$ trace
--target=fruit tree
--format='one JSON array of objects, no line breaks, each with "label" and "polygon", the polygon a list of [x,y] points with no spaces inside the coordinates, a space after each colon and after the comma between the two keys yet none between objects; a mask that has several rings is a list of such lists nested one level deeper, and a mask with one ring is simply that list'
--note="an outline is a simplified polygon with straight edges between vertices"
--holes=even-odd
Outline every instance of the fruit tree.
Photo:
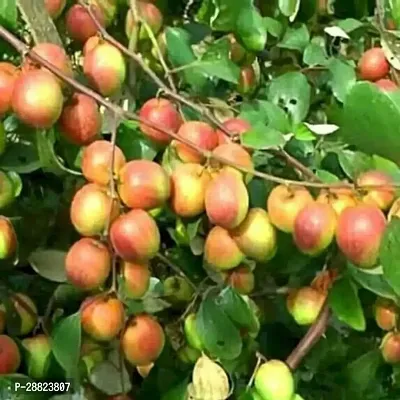
[{"label": "fruit tree", "polygon": [[0,0],[0,400],[399,400],[400,391],[400,3],[385,0]]}]

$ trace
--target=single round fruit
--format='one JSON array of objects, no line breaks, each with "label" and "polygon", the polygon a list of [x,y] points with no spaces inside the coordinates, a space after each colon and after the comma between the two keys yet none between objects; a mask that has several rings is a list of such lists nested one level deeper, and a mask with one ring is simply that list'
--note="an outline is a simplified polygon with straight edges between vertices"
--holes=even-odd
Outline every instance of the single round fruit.
[{"label": "single round fruit", "polygon": [[[89,14],[84,7],[78,4],[74,4],[68,11],[66,18],[66,28],[71,38],[79,42],[84,43],[91,37],[95,35],[98,30],[96,25]],[[105,27],[105,17],[103,13],[100,8],[96,6],[92,6],[92,10],[96,18],[99,22],[101,26]]]},{"label": "single round fruit", "polygon": [[[168,100],[160,98],[152,98],[144,103],[140,110],[139,115],[140,118],[148,122],[158,125],[164,129],[172,132],[177,133],[182,123],[182,119],[174,104]],[[171,143],[172,137],[154,128],[147,125],[143,122],[140,122],[140,128],[143,134],[152,140],[160,144],[166,144]]]},{"label": "single round fruit", "polygon": [[326,299],[326,293],[323,293],[311,287],[305,287],[293,290],[288,296],[287,301],[287,307],[289,312],[293,317],[297,324],[302,325],[309,325],[315,322],[323,306]]},{"label": "single round fruit", "polygon": [[273,258],[276,253],[277,247],[276,229],[271,222],[267,212],[260,208],[251,208],[248,213],[244,221],[235,229],[230,234],[242,252],[248,257],[263,264]]},{"label": "single round fruit", "polygon": [[132,210],[125,214],[117,218],[111,227],[110,234],[111,242],[116,253],[124,260],[130,262],[137,262],[146,261],[154,257],[159,250],[161,241],[159,229],[154,219],[145,211],[139,210]]},{"label": "single round fruit", "polygon": [[178,165],[171,174],[171,192],[170,205],[175,214],[181,217],[194,217],[204,212],[205,208],[205,197],[206,189],[211,180],[209,172],[200,164],[189,163]]},{"label": "single round fruit", "polygon": [[[371,170],[373,171],[368,171],[359,176],[357,180],[357,186],[364,192],[361,197],[361,201],[365,204],[373,205],[379,208],[384,211],[388,209],[394,201],[395,195],[395,190],[393,186],[393,182],[392,178],[383,172],[375,170]],[[380,188],[368,188],[369,185],[374,186],[374,185],[383,186]],[[362,189],[364,185],[366,188]]]},{"label": "single round fruit", "polygon": [[375,206],[367,205],[360,205],[348,208],[342,212],[338,220],[336,235],[336,240],[340,249],[347,259],[360,268],[371,268],[375,266],[378,260],[380,244],[386,225],[386,219],[382,211]]},{"label": "single round fruit", "polygon": [[97,35],[90,37],[85,43],[83,49],[83,56],[85,57],[87,54],[101,43],[102,43],[102,40],[99,35]]},{"label": "single round fruit", "polygon": [[386,92],[390,92],[398,90],[399,88],[396,83],[389,79],[381,79],[373,83],[382,90]]},{"label": "single round fruit", "polygon": [[61,114],[63,106],[63,96],[60,85],[52,74],[45,70],[33,70],[26,73],[19,75],[15,83],[12,98],[12,108],[18,118],[24,123],[35,128],[42,129],[50,128],[59,118]]},{"label": "single round fruit", "polygon": [[294,385],[295,387],[293,376],[288,366],[283,362],[279,360],[270,360],[270,361],[263,363],[258,370],[255,376],[255,388],[262,398],[264,400],[291,400],[294,395]]},{"label": "single round fruit", "polygon": [[200,336],[197,329],[196,317],[196,313],[191,313],[185,318],[184,323],[184,331],[186,339],[189,345],[194,349],[201,352],[204,350],[204,346],[203,341]]},{"label": "single round fruit", "polygon": [[218,129],[217,133],[219,145],[232,142],[236,142],[240,140],[240,136],[247,132],[251,130],[251,124],[247,121],[243,119],[239,118],[230,118],[222,123],[222,126],[230,133],[227,136],[222,130]]},{"label": "single round fruit", "polygon": [[285,185],[277,185],[271,192],[267,200],[267,208],[269,217],[272,223],[280,230],[287,233],[292,233],[294,230],[295,220],[299,212],[307,205],[314,201],[308,190],[304,187],[297,186],[295,187],[289,187]]},{"label": "single round fruit", "polygon": [[18,76],[18,70],[13,64],[5,62],[0,62],[0,118],[9,111],[11,107],[11,101],[15,82]]},{"label": "single round fruit", "polygon": [[122,265],[123,287],[123,292],[126,297],[133,299],[139,299],[143,297],[148,290],[150,285],[150,280],[151,276],[148,263],[141,263],[143,264],[135,263],[123,262]]},{"label": "single round fruit", "polygon": [[[253,169],[254,165],[250,153],[246,150],[240,145],[236,143],[227,143],[218,145],[212,152],[212,155],[223,159],[229,162],[248,169]],[[219,161],[213,158],[211,165],[216,165],[221,166]]]},{"label": "single round fruit", "polygon": [[165,335],[161,325],[151,316],[146,314],[142,314],[136,316],[129,321],[122,335],[121,342],[122,350],[128,362],[133,365],[138,366],[148,365],[159,357],[164,347],[165,341]]},{"label": "single round fruit", "polygon": [[239,226],[245,220],[249,207],[249,196],[245,185],[242,180],[237,174],[233,173],[229,170],[222,170],[219,174],[208,186],[205,195],[205,207],[207,215],[211,223],[222,227],[226,229],[233,229]]},{"label": "single round fruit", "polygon": [[165,279],[163,283],[165,297],[173,304],[185,303],[189,302],[193,295],[194,291],[192,287],[185,278],[178,276],[170,276]]},{"label": "single round fruit", "polygon": [[0,209],[6,208],[8,206],[13,202],[15,198],[14,193],[14,188],[13,183],[6,173],[0,170],[0,203]]},{"label": "single round fruit", "polygon": [[365,52],[360,59],[358,65],[359,72],[362,79],[370,81],[376,81],[383,78],[388,74],[390,69],[390,65],[386,58],[385,54],[382,48],[371,48]]},{"label": "single round fruit", "polygon": [[245,257],[237,244],[228,231],[216,225],[207,235],[204,247],[204,257],[206,262],[213,268],[220,271],[229,270],[234,268],[244,261]]},{"label": "single round fruit", "polygon": [[47,11],[52,19],[57,19],[62,13],[66,4],[66,0],[44,0],[44,4]]},{"label": "single round fruit", "polygon": [[71,246],[66,256],[65,265],[66,274],[68,281],[76,287],[82,290],[89,291],[98,288],[104,284],[110,274],[111,268],[111,254],[107,247],[102,243],[100,241],[89,238],[82,238]]},{"label": "single round fruit", "polygon": [[[83,153],[81,166],[83,175],[88,181],[105,186],[109,184],[110,180],[111,163],[113,162],[113,174],[114,176],[118,175],[120,170],[126,163],[126,159],[121,149],[117,146],[113,147],[111,142],[104,140],[96,140],[84,149]],[[113,154],[113,149],[114,151],[114,157]]]},{"label": "single round fruit", "polygon": [[0,335],[0,375],[4,375],[11,374],[15,373],[19,368],[21,361],[21,355],[18,347],[14,340],[10,337],[6,335]]},{"label": "single round fruit", "polygon": [[133,209],[140,209],[149,210],[163,206],[169,198],[171,188],[170,179],[166,171],[160,165],[155,162],[147,160],[133,160],[124,165],[119,174],[118,188],[118,192],[125,205]]},{"label": "single round fruit", "polygon": [[6,259],[12,256],[15,252],[17,248],[18,243],[15,231],[13,226],[9,219],[3,216],[0,216],[0,259]]},{"label": "single round fruit", "polygon": [[20,321],[20,325],[17,334],[19,336],[24,336],[30,333],[35,327],[37,323],[38,319],[38,311],[36,306],[34,302],[26,295],[22,293],[16,293],[12,295],[11,300],[16,312],[19,316]]},{"label": "single round fruit", "polygon": [[331,205],[338,217],[347,207],[357,206],[358,202],[352,191],[349,189],[332,189],[328,191],[323,189],[319,194],[316,200],[318,203],[327,204]]},{"label": "single round fruit", "polygon": [[256,88],[256,79],[257,81],[256,74],[254,68],[250,65],[251,66],[246,66],[242,68],[240,72],[239,81],[237,87],[237,91],[243,96],[247,96],[252,94]]},{"label": "single round fruit", "polygon": [[80,146],[86,145],[92,142],[100,135],[102,123],[102,118],[96,101],[86,95],[78,93],[75,93],[72,97],[66,104],[61,115],[59,123],[61,132],[70,142]]},{"label": "single round fruit", "polygon": [[109,223],[111,223],[119,216],[119,209],[118,202],[109,196],[106,189],[95,184],[90,183],[85,185],[77,192],[73,198],[70,209],[70,215],[71,221],[76,230],[83,236],[101,236],[107,228]]},{"label": "single round fruit", "polygon": [[317,202],[313,202],[305,206],[296,216],[293,234],[294,241],[298,249],[303,253],[312,256],[317,256],[329,247],[335,236],[337,221],[337,216],[332,206],[328,204],[322,204]]},{"label": "single round fruit", "polygon": [[398,308],[393,301],[388,299],[382,298],[378,298],[375,303],[374,308],[374,312],[375,320],[377,324],[381,329],[386,331],[390,331],[396,328],[399,312]]},{"label": "single round fruit", "polygon": [[87,298],[81,305],[81,321],[83,330],[94,339],[98,341],[109,341],[115,338],[123,328],[125,320],[125,313],[123,305],[121,301],[113,297],[99,295],[101,296],[91,297]]},{"label": "single round fruit", "polygon": [[396,332],[389,332],[383,338],[380,346],[382,355],[385,362],[392,365],[399,364],[400,362],[400,333]]},{"label": "single round fruit", "polygon": [[[178,131],[178,136],[192,143],[203,150],[213,150],[218,144],[218,137],[214,129],[207,123],[199,121],[190,121],[183,123]],[[204,156],[196,150],[181,142],[176,142],[176,153],[183,162],[200,163],[204,162]]]},{"label": "single round fruit", "polygon": [[226,282],[235,289],[241,294],[246,295],[252,292],[254,288],[255,284],[255,280],[254,275],[250,268],[246,266],[240,266],[228,272],[228,276],[227,277]]},{"label": "single round fruit", "polygon": [[26,338],[21,341],[23,347],[24,347],[28,354],[26,358],[27,366],[27,372],[30,378],[39,380],[45,378],[47,374],[50,365],[51,343],[49,337],[43,334],[38,335],[30,338]]},{"label": "single round fruit", "polygon": [[108,97],[117,93],[121,88],[125,80],[126,74],[126,64],[123,56],[119,49],[112,45],[106,42],[99,44],[85,55],[83,65],[83,70],[91,85],[104,96]]}]

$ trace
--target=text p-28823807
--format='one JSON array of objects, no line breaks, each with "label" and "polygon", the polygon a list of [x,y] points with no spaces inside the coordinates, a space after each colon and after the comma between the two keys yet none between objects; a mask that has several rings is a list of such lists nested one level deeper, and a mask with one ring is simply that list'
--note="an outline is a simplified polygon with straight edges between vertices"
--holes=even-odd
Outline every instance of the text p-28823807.
[{"label": "text p-28823807", "polygon": [[39,392],[67,393],[71,386],[69,382],[26,382],[22,383],[18,382],[14,382],[12,390],[17,393],[26,392],[26,393]]}]

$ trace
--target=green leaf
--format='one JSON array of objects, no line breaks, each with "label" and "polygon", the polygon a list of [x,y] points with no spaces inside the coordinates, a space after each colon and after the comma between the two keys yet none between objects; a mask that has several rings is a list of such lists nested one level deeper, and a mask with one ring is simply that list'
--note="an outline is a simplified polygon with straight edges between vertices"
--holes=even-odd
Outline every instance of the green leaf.
[{"label": "green leaf", "polygon": [[331,88],[334,95],[340,102],[344,102],[347,94],[352,87],[356,82],[356,75],[354,67],[343,61],[335,58],[328,64],[329,70],[332,76],[330,83]]},{"label": "green leaf", "polygon": [[234,325],[225,313],[217,303],[215,296],[209,294],[203,301],[200,306],[196,319],[198,332],[202,339],[205,347],[213,357],[231,360],[239,356],[242,349],[242,340],[239,331]]},{"label": "green leaf", "polygon": [[283,28],[282,24],[278,20],[268,17],[264,17],[264,25],[268,33],[275,37],[276,38],[280,38],[283,32]]},{"label": "green leaf", "polygon": [[328,58],[325,50],[321,45],[312,42],[308,44],[304,51],[303,56],[303,63],[309,66],[319,66],[319,65],[323,66],[327,64]]},{"label": "green leaf", "polygon": [[379,256],[380,262],[383,268],[383,274],[388,283],[399,296],[400,294],[400,270],[398,266],[400,254],[400,219],[394,216],[389,223],[384,233],[381,244]]},{"label": "green leaf", "polygon": [[268,100],[279,106],[289,113],[293,123],[300,123],[307,115],[309,110],[310,104],[311,88],[305,76],[299,72],[289,72],[273,80],[270,86],[268,94]]},{"label": "green leaf", "polygon": [[17,15],[18,17],[17,8],[17,4],[16,0],[1,0],[0,5],[0,20],[1,24],[3,24],[12,28],[16,28],[17,26]]},{"label": "green leaf", "polygon": [[81,343],[81,318],[80,311],[71,315],[60,321],[55,327],[52,333],[52,352],[57,362],[65,369],[67,378],[75,378],[77,373],[80,355]]},{"label": "green leaf", "polygon": [[335,282],[329,294],[329,302],[333,312],[339,320],[347,324],[354,329],[358,331],[364,331],[366,327],[366,323],[361,303],[358,294],[358,290],[354,283],[349,278],[345,277]]},{"label": "green leaf", "polygon": [[33,172],[41,168],[41,164],[38,153],[36,147],[32,142],[28,141],[21,141],[17,143],[8,143],[6,149],[5,153],[1,156],[0,161],[0,168],[9,171],[13,171],[21,174],[25,174]]},{"label": "green leaf", "polygon": [[282,40],[278,45],[278,47],[283,48],[294,50],[299,50],[297,51],[303,52],[309,43],[310,39],[310,35],[306,25],[304,24],[300,24],[292,28],[293,27],[289,27],[286,31]]},{"label": "green leaf", "polygon": [[243,43],[244,47],[250,51],[257,52],[264,50],[266,44],[267,38],[267,31],[265,27],[263,18],[259,12],[258,9],[253,6],[251,7],[242,7],[239,14],[236,25],[236,33],[241,42]]},{"label": "green leaf", "polygon": [[54,147],[55,141],[54,130],[47,131],[43,130],[36,130],[36,141],[37,149],[41,165],[44,171],[52,173],[59,176],[65,175],[65,171],[61,166],[61,161],[57,159],[57,155],[55,154]]},{"label": "green leaf", "polygon": [[338,26],[346,32],[349,33],[363,26],[363,23],[357,20],[352,18],[348,18],[337,22],[337,26]]},{"label": "green leaf", "polygon": [[357,176],[373,167],[372,161],[371,157],[363,153],[355,151],[347,150],[341,150],[337,152],[340,165],[343,170],[348,177],[354,180]]},{"label": "green leaf", "polygon": [[376,154],[391,160],[399,164],[400,160],[400,142],[398,139],[400,136],[400,95],[393,92],[392,94],[381,91],[375,85],[365,82],[358,82],[351,89],[346,99],[342,115],[340,116],[341,128],[340,132],[343,139],[348,143],[356,146],[361,151],[370,154]]},{"label": "green leaf", "polygon": [[282,14],[288,17],[292,17],[296,15],[300,6],[300,0],[279,0],[279,8]]},{"label": "green leaf", "polygon": [[162,395],[161,400],[186,400],[187,398],[186,393],[187,395],[187,387],[190,382],[188,378],[185,380]]},{"label": "green leaf", "polygon": [[31,253],[28,259],[32,267],[38,274],[47,279],[59,283],[66,282],[65,265],[66,252],[54,249],[40,249]]},{"label": "green leaf", "polygon": [[278,147],[284,145],[286,141],[282,133],[275,129],[268,126],[266,126],[261,123],[253,125],[251,130],[245,133],[247,134],[241,136],[241,143],[246,146],[256,149],[265,149]]},{"label": "green leaf", "polygon": [[296,140],[303,141],[312,141],[317,139],[316,137],[310,129],[304,124],[298,124],[295,128],[293,133]]},{"label": "green leaf", "polygon": [[328,171],[320,169],[319,168],[316,172],[316,175],[325,183],[334,183],[340,181],[338,177]]}]

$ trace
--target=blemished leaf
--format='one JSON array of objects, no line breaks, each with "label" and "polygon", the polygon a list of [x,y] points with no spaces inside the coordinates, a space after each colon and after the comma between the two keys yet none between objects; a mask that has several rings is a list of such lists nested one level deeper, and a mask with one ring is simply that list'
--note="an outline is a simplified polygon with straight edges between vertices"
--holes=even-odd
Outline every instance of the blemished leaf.
[{"label": "blemished leaf", "polygon": [[332,76],[330,83],[331,88],[334,95],[339,101],[344,102],[347,94],[351,88],[356,82],[356,75],[354,67],[345,62],[335,58],[328,65],[330,71]]},{"label": "blemished leaf", "polygon": [[239,331],[234,325],[225,313],[217,303],[215,296],[209,295],[202,302],[198,311],[196,321],[199,334],[202,337],[204,345],[208,352],[214,357],[231,360],[239,356],[242,349],[242,340]]},{"label": "blemished leaf", "polygon": [[383,268],[383,273],[386,280],[398,295],[400,295],[400,271],[398,267],[398,263],[400,254],[400,218],[392,218],[385,231],[382,239],[379,256],[380,262]]},{"label": "blemished leaf", "polygon": [[301,23],[299,26],[291,27],[288,28],[283,37],[281,42],[278,45],[278,47],[294,50],[298,50],[302,53],[309,43],[310,39],[310,35],[306,25]]},{"label": "blemished leaf", "polygon": [[365,318],[360,300],[358,296],[358,290],[356,286],[348,277],[344,277],[335,282],[329,293],[329,303],[335,316],[341,321],[347,324],[354,329],[358,331],[364,331],[366,327],[366,323]]},{"label": "blemished leaf", "polygon": [[52,342],[52,353],[58,362],[66,372],[66,376],[69,378],[74,378],[76,377],[79,361],[81,346],[81,316],[79,311],[78,313],[73,314],[58,322],[53,331],[51,336]]},{"label": "blemished leaf", "polygon": [[2,0],[0,3],[0,23],[1,23],[11,28],[15,28],[17,24],[17,19],[18,15],[17,10],[17,0]]},{"label": "blemished leaf", "polygon": [[38,274],[51,281],[61,283],[66,282],[65,264],[66,252],[60,250],[52,249],[40,249],[31,253],[28,259],[32,267]]}]

